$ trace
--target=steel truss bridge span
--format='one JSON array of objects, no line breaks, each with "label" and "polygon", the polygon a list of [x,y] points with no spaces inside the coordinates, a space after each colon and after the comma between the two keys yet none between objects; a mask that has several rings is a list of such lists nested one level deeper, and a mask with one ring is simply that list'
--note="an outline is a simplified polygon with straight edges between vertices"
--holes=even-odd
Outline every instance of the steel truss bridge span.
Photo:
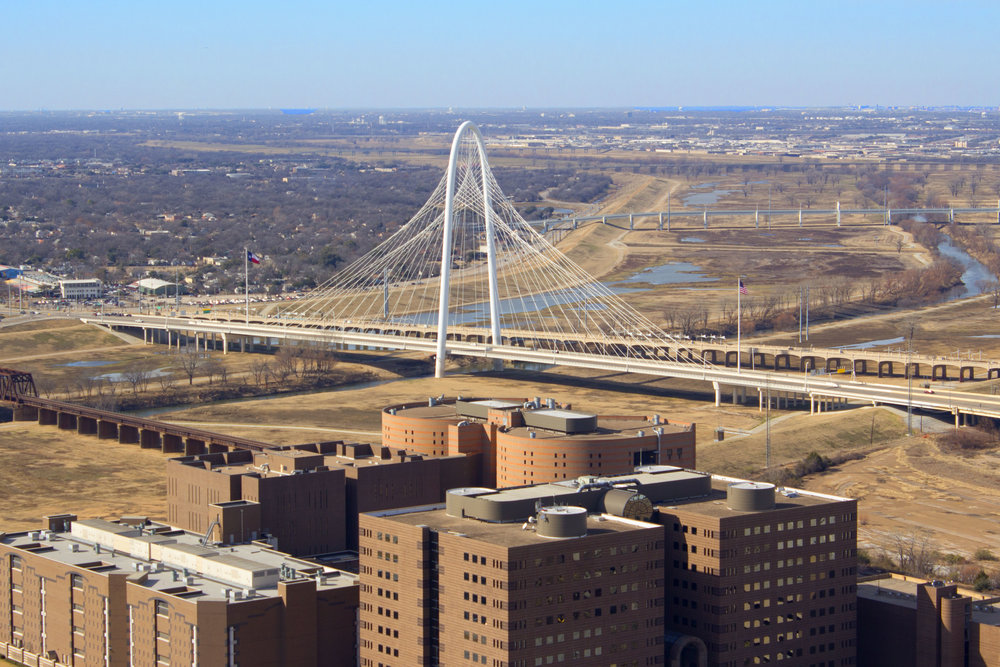
[{"label": "steel truss bridge span", "polygon": [[[644,346],[633,338],[594,340],[582,345],[588,351],[537,345],[553,341],[542,341],[527,331],[522,339],[514,331],[504,330],[505,342],[498,345],[489,341],[489,330],[471,328],[463,341],[461,333],[451,328],[447,348],[451,354],[503,361],[532,363],[683,379],[711,383],[714,389],[716,405],[720,404],[724,394],[745,397],[748,390],[756,392],[761,403],[769,396],[808,403],[812,411],[827,409],[845,401],[891,405],[951,413],[958,424],[967,415],[1000,419],[1000,396],[950,391],[936,388],[929,394],[922,389],[896,385],[850,381],[839,375],[814,376],[807,373],[753,370],[661,359],[655,343]],[[116,328],[141,329],[145,341],[156,331],[170,345],[182,335],[194,338],[196,350],[200,338],[219,337],[225,352],[236,342],[256,339],[269,345],[311,343],[331,347],[339,346],[393,350],[410,350],[433,354],[439,350],[435,327],[424,327],[425,336],[419,336],[416,328],[402,328],[384,324],[330,326],[319,323],[282,323],[244,322],[176,317],[107,317],[82,318],[82,322]]]}]

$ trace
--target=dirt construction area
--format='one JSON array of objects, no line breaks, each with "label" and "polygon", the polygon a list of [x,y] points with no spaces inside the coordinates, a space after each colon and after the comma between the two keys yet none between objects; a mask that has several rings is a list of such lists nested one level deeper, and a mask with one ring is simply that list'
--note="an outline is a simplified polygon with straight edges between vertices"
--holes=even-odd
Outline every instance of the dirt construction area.
[{"label": "dirt construction area", "polygon": [[969,558],[980,548],[997,554],[1000,549],[1000,453],[993,451],[965,457],[944,451],[935,438],[930,436],[900,439],[861,460],[844,463],[835,472],[813,478],[805,485],[808,489],[859,499],[859,546],[871,549],[885,549],[891,554],[899,538],[926,537],[932,549]]}]

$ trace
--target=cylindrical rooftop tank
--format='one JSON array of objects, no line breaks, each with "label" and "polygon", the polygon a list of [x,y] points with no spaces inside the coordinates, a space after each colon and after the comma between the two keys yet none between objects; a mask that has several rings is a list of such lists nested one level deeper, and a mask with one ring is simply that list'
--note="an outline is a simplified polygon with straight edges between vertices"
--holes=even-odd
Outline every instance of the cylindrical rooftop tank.
[{"label": "cylindrical rooftop tank", "polygon": [[604,496],[602,500],[603,508],[606,513],[634,520],[647,521],[652,517],[653,507],[651,501],[644,495],[634,490],[628,489],[611,489]]},{"label": "cylindrical rooftop tank", "polygon": [[543,507],[537,514],[536,533],[543,537],[560,539],[584,537],[587,533],[587,512],[586,508],[574,506]]},{"label": "cylindrical rooftop tank", "polygon": [[768,483],[746,481],[729,484],[727,494],[727,504],[733,511],[761,511],[773,509],[775,504],[775,485]]}]

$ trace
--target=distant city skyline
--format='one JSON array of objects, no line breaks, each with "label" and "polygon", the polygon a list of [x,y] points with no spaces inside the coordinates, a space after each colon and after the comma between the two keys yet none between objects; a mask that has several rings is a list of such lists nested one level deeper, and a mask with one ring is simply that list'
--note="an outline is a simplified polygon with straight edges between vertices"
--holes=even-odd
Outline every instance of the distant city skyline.
[{"label": "distant city skyline", "polygon": [[311,108],[534,108],[759,106],[999,106],[993,41],[1000,5],[976,1],[953,3],[914,1],[807,3],[778,0],[760,3],[635,1],[620,3],[509,0],[503,3],[350,3],[295,0],[278,5],[257,0],[204,2],[130,3],[102,0],[86,3],[46,0],[5,5],[6,57],[0,72],[0,110]]}]

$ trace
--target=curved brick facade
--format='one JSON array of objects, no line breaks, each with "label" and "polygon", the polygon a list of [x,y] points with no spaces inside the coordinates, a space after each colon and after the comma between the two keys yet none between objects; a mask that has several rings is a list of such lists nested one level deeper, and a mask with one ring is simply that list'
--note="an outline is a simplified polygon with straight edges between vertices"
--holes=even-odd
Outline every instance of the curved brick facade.
[{"label": "curved brick facade", "polygon": [[[611,434],[572,436],[531,437],[525,428],[498,432],[496,438],[496,481],[498,488],[570,479],[586,475],[626,474],[640,464],[661,463],[688,468],[695,467],[693,426],[691,431],[679,433],[665,433],[659,436],[648,429],[643,436],[632,434]],[[647,453],[659,450],[658,460],[650,460]]]},{"label": "curved brick facade", "polygon": [[[554,430],[525,428],[519,408],[490,408],[488,418],[476,419],[458,414],[454,399],[438,402],[416,402],[386,407],[382,412],[382,445],[432,456],[479,453],[483,455],[482,479],[477,482],[498,488],[571,479],[585,475],[629,474],[637,465],[657,463],[695,468],[695,428],[693,424],[655,420],[642,416],[606,416],[597,418],[597,429],[587,433],[564,433]],[[519,406],[525,404],[523,398],[507,402]]]}]

